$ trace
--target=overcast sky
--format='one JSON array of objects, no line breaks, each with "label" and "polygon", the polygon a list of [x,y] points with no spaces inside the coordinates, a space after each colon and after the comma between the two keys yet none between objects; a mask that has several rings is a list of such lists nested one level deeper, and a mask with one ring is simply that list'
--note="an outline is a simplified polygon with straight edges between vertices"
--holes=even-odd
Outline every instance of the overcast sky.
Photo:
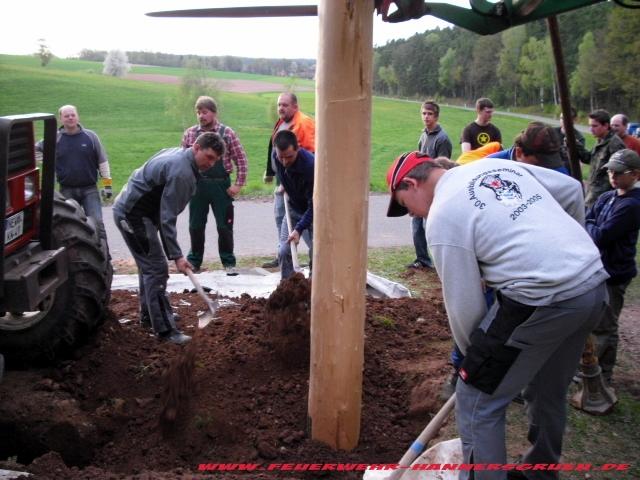
[{"label": "overcast sky", "polygon": [[[77,56],[81,49],[106,50],[114,49],[217,56],[222,55],[274,58],[317,58],[318,20],[314,17],[246,19],[176,19],[147,17],[144,13],[153,11],[236,6],[303,4],[317,4],[311,0],[88,0],[81,1],[29,0],[2,0],[0,4],[0,53],[15,54],[32,54],[38,50],[38,39],[44,38],[51,51],[58,57]],[[431,17],[395,24],[383,23],[380,16],[376,16],[374,27],[374,45],[382,46],[392,39],[407,38],[417,32],[448,24]],[[468,5],[466,1],[448,1],[452,3]]]}]

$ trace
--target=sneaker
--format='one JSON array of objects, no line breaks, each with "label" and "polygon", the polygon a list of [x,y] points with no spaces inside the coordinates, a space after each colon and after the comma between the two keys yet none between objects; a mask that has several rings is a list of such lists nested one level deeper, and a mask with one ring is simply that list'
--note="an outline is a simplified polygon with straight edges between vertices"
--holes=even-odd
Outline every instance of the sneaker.
[{"label": "sneaker", "polygon": [[429,260],[428,262],[424,263],[418,260],[416,260],[410,264],[409,264],[405,267],[412,269],[419,269],[434,268],[434,267],[433,263]]},{"label": "sneaker", "polygon": [[171,330],[162,333],[158,336],[160,340],[165,341],[179,345],[183,345],[187,343],[191,340],[191,336],[185,335],[181,331],[177,330]]},{"label": "sneaker", "polygon": [[270,261],[266,262],[262,264],[262,268],[275,268],[279,267],[279,262],[277,256],[276,258]]},{"label": "sneaker", "polygon": [[237,267],[228,266],[230,267],[225,267],[225,271],[227,276],[236,276],[239,274],[236,268]]}]

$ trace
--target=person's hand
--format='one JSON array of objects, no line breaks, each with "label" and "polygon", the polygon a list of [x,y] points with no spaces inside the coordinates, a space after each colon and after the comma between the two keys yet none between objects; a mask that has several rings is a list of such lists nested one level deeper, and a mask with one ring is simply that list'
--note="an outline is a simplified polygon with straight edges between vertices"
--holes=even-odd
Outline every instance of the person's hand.
[{"label": "person's hand", "polygon": [[240,192],[241,188],[240,186],[234,184],[227,189],[227,194],[230,196],[235,198],[236,195]]},{"label": "person's hand", "polygon": [[296,230],[294,229],[289,236],[287,240],[288,244],[289,243],[293,242],[296,245],[298,245],[300,240],[300,233]]},{"label": "person's hand", "polygon": [[112,188],[112,179],[110,178],[102,178],[102,184],[101,195],[103,199],[107,200],[111,199],[113,195]]},{"label": "person's hand", "polygon": [[192,264],[184,257],[180,257],[176,259],[175,260],[175,264],[178,271],[186,275],[187,274],[187,270],[189,270],[193,271],[194,268]]},{"label": "person's hand", "polygon": [[275,177],[271,175],[267,175],[266,171],[263,176],[263,183],[272,183],[274,178]]},{"label": "person's hand", "polygon": [[275,193],[280,193],[280,194],[284,193],[285,190],[283,185],[281,184],[277,186],[275,190]]}]

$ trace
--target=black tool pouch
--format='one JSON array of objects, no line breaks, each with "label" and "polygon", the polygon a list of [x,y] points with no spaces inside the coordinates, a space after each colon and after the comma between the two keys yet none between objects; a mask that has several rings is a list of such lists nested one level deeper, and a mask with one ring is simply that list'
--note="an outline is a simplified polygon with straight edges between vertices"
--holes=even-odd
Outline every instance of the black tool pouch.
[{"label": "black tool pouch", "polygon": [[470,338],[471,344],[468,349],[459,371],[459,375],[464,382],[472,385],[481,391],[490,395],[495,391],[522,350],[505,344],[515,329],[533,314],[537,307],[525,305],[507,298],[498,292],[497,297],[499,305],[496,315],[486,332],[479,328],[474,331]]}]

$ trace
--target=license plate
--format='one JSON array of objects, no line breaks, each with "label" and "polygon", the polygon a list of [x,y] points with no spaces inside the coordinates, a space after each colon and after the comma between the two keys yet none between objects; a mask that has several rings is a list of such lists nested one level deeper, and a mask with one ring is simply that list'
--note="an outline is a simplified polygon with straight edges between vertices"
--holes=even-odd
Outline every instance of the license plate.
[{"label": "license plate", "polygon": [[11,242],[21,236],[23,232],[24,220],[24,212],[22,211],[5,220],[5,245]]}]

